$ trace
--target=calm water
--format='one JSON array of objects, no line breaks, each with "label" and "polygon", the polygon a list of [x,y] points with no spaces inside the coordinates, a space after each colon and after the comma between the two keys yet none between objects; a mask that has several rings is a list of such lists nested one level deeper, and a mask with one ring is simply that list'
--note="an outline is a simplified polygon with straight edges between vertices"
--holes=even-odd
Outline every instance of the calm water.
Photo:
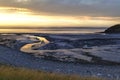
[{"label": "calm water", "polygon": [[67,34],[71,33],[69,34],[82,33],[88,33],[101,32],[105,30],[107,28],[102,28],[98,27],[100,28],[94,27],[83,27],[85,28],[81,27],[61,27],[63,28],[59,27],[52,27],[50,28],[30,28],[32,29],[28,28],[30,29],[25,28],[15,29],[0,29],[0,33],[57,33],[55,34],[60,33],[69,33]]}]

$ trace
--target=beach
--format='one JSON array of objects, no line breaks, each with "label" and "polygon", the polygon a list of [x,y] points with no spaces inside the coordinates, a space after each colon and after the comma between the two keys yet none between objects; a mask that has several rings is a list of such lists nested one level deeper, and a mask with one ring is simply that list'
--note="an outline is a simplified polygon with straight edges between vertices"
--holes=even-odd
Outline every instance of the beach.
[{"label": "beach", "polygon": [[31,55],[25,54],[18,51],[15,51],[5,47],[0,46],[0,52],[1,50],[0,57],[0,63],[8,64],[12,66],[21,67],[27,68],[31,69],[40,70],[51,72],[59,73],[70,74],[75,74],[79,75],[86,76],[101,77],[106,78],[119,80],[120,76],[119,74],[120,70],[119,65],[111,65],[113,66],[105,65],[98,65],[84,64],[70,63],[66,63],[53,61],[45,60],[38,58],[36,58]]},{"label": "beach", "polygon": [[[115,56],[115,55],[119,55],[119,34],[113,34],[109,35],[105,34],[76,34],[78,35],[72,34],[73,35],[67,34],[66,35],[60,34],[34,34],[1,34],[1,41],[0,52],[1,50],[0,57],[0,63],[8,64],[13,66],[20,67],[28,68],[37,70],[41,70],[51,72],[69,74],[73,74],[85,76],[100,77],[106,78],[119,80],[120,76],[119,74],[120,70],[119,61],[119,56]],[[86,54],[82,54],[85,52],[90,54],[91,55]],[[23,48],[25,48],[25,49],[21,49]],[[78,44],[79,41],[79,46]],[[85,44],[80,44],[83,43]],[[59,45],[62,44],[64,45]],[[27,48],[25,47],[28,46]],[[30,47],[33,46],[32,48]],[[94,57],[97,56],[96,58]],[[116,58],[111,58],[114,57]],[[77,48],[76,46],[77,44]],[[105,54],[106,52],[106,56]]]}]

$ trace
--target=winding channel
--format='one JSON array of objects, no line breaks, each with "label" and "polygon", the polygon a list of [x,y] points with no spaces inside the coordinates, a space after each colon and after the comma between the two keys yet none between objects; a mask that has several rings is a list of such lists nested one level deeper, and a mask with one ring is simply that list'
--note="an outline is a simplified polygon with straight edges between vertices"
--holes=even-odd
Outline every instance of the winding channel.
[{"label": "winding channel", "polygon": [[[68,50],[64,49],[50,50],[36,50],[39,48],[43,46],[45,46],[45,45],[50,43],[46,38],[42,37],[37,37],[35,38],[39,39],[40,42],[27,44],[22,47],[21,47],[20,51],[27,53],[29,53],[33,54],[37,56],[37,54],[45,55],[43,54],[46,52],[53,52],[51,53],[56,52],[66,52],[67,50],[67,53],[74,55],[75,58],[79,58],[83,60],[89,61],[89,63],[92,59],[93,58],[83,55],[75,55],[74,52],[72,52]],[[72,49],[71,48],[71,50],[72,50]],[[73,50],[74,50],[74,49],[73,48]]]},{"label": "winding channel", "polygon": [[36,53],[41,51],[39,50],[33,50],[38,48],[44,46],[50,42],[45,38],[43,37],[35,37],[40,41],[36,43],[33,43],[27,44],[22,47],[21,47],[20,51],[27,53]]},{"label": "winding channel", "polygon": [[60,52],[66,50],[64,49],[60,50],[62,49],[52,50],[37,50],[37,49],[50,43],[46,38],[42,37],[35,37],[40,41],[36,43],[33,43],[27,44],[22,47],[21,47],[20,51],[27,53],[37,53],[35,54],[40,53],[38,54],[45,52],[54,52],[59,51]]},{"label": "winding channel", "polygon": [[[46,45],[50,43],[47,39],[43,37],[39,37],[35,36],[35,38],[36,38],[40,41],[38,42],[35,43],[35,42],[27,44],[22,47],[21,47],[20,51],[27,53],[29,53],[33,54],[37,57],[39,57],[39,55],[45,56],[48,55],[54,58],[58,58],[56,59],[61,60],[62,58],[66,58],[64,59],[69,61],[71,58],[71,60],[76,59],[83,60],[89,62],[98,61],[98,57],[100,62],[101,61],[106,62],[107,60],[107,63],[120,63],[120,57],[119,59],[120,54],[117,54],[115,53],[119,53],[119,45],[110,45],[95,47],[97,46],[93,47],[91,48],[93,49],[76,49],[78,48],[72,49],[64,49],[48,50],[41,50],[37,49],[39,48]],[[90,56],[82,54],[82,52],[89,53]],[[71,56],[70,59],[66,57]],[[76,54],[75,52],[77,51],[78,53]],[[53,53],[54,53],[55,51],[55,54],[50,54]]]}]

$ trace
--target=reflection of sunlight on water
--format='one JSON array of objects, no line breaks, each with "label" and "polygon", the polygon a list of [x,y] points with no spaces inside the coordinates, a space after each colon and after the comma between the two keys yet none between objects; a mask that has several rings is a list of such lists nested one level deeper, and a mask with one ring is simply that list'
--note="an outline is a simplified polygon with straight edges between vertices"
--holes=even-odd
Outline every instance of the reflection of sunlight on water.
[{"label": "reflection of sunlight on water", "polygon": [[34,36],[29,36],[33,38],[34,37],[35,40],[35,38],[40,40],[38,41],[40,42],[35,43],[35,42],[28,44],[27,44],[22,47],[21,47],[20,51],[28,53],[32,53],[41,52],[38,50],[33,50],[36,49],[45,45],[49,43],[50,42],[46,39],[47,38]]},{"label": "reflection of sunlight on water", "polygon": [[35,30],[29,29],[0,29],[0,33],[25,33],[32,32],[30,33],[35,32]]},{"label": "reflection of sunlight on water", "polygon": [[91,33],[104,31],[104,29],[0,29],[0,33],[74,33],[72,34],[77,33]]}]

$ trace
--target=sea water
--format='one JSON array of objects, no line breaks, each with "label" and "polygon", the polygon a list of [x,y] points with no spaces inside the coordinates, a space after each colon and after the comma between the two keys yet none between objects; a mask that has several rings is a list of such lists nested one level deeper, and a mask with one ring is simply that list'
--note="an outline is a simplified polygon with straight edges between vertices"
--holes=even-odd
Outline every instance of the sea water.
[{"label": "sea water", "polygon": [[32,27],[34,28],[12,28],[6,29],[8,28],[2,29],[0,29],[0,33],[51,33],[56,34],[63,33],[61,34],[65,33],[69,34],[70,32],[70,34],[85,33],[89,33],[102,32],[107,28],[103,27],[42,27],[36,28]]}]

